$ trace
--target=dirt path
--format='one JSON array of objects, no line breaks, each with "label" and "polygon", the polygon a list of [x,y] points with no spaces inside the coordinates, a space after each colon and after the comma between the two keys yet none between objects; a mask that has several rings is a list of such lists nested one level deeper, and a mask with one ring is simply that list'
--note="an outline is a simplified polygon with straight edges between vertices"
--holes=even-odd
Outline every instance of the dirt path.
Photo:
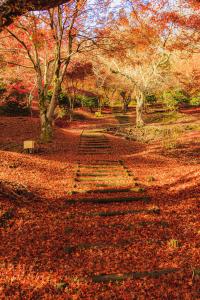
[{"label": "dirt path", "polygon": [[[83,131],[71,129],[60,131],[54,143],[41,154],[31,157],[23,154],[1,151],[3,176],[7,179],[14,179],[32,186],[38,191],[41,186],[43,196],[27,203],[11,201],[1,198],[1,239],[0,252],[2,273],[0,279],[0,292],[3,296],[2,299],[199,299],[199,205],[199,163],[187,165],[185,161],[162,154],[158,144],[145,145],[102,133],[102,131],[87,129]],[[10,169],[7,163],[13,161],[19,166]],[[5,213],[12,208],[12,216]]]}]

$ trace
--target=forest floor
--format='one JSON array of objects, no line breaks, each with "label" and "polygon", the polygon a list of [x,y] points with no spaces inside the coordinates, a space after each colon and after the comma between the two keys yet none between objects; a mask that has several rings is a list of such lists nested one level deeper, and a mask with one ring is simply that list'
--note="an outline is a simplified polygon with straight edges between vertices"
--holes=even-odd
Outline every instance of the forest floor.
[{"label": "forest floor", "polygon": [[[52,143],[41,145],[38,153],[28,154],[22,152],[23,141],[27,139],[36,139],[39,133],[39,118],[19,117],[1,117],[0,124],[0,261],[0,299],[53,299],[135,299],[139,300],[154,299],[200,299],[200,140],[200,109],[183,110],[174,117],[160,119],[158,113],[146,115],[146,122],[156,127],[180,127],[184,129],[170,141],[168,136],[168,143],[159,138],[150,142],[127,140],[122,137],[106,133],[102,129],[108,124],[115,124],[119,122],[119,115],[106,114],[102,119],[91,118],[91,114],[84,113],[84,119],[74,121],[69,127],[55,128],[55,137]],[[126,120],[132,122],[135,114],[129,113]]]}]

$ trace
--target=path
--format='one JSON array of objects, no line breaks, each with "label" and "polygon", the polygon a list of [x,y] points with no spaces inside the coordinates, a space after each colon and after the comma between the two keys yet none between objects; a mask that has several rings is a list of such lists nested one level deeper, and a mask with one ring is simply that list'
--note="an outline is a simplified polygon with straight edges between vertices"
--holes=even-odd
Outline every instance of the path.
[{"label": "path", "polygon": [[121,111],[121,107],[113,107],[112,111],[113,115],[118,122],[120,124],[124,124],[129,123],[131,122],[131,118],[130,117],[127,113],[125,114]]},{"label": "path", "polygon": [[[50,300],[75,299],[121,299],[165,299],[199,299],[199,281],[200,275],[199,264],[199,165],[185,165],[179,160],[162,156],[158,148],[132,141],[128,141],[117,136],[109,135],[98,129],[91,130],[91,125],[84,124],[86,129],[80,133],[83,127],[66,130],[59,130],[60,137],[47,149],[51,152],[32,156],[6,152],[1,163],[3,172],[7,170],[5,180],[17,179],[21,182],[28,182],[30,187],[36,187],[43,192],[47,188],[45,197],[28,200],[24,203],[2,199],[0,210],[0,228],[2,235],[0,250],[1,265],[5,271],[1,279],[0,292],[6,295],[4,299],[42,299],[46,297]],[[13,125],[12,132],[16,136]],[[14,211],[8,210],[13,207]]]},{"label": "path", "polygon": [[[108,136],[97,130],[84,130],[80,137],[80,142],[78,152],[81,156],[79,161],[77,161],[77,168],[74,179],[73,194],[65,203],[72,205],[81,205],[81,212],[72,214],[68,216],[69,222],[69,228],[73,234],[73,244],[69,243],[65,249],[67,255],[80,255],[85,258],[90,253],[94,254],[90,260],[99,261],[99,251],[106,253],[105,261],[103,267],[97,268],[93,266],[92,271],[86,267],[86,272],[93,282],[112,282],[130,279],[135,279],[147,277],[154,278],[162,277],[172,273],[180,272],[180,269],[170,264],[163,268],[161,261],[152,260],[157,250],[163,243],[167,244],[169,225],[162,217],[159,207],[155,206],[148,194],[148,189],[144,189],[138,184],[136,179],[119,155],[119,160],[112,159],[110,155],[113,149],[110,144]],[[110,265],[109,261],[111,253],[115,253],[115,267]],[[160,231],[166,234],[165,240],[159,240]],[[142,246],[141,251],[134,251],[135,247],[138,243]],[[81,229],[77,224],[77,219],[82,219],[81,224]],[[88,229],[88,221],[93,224],[93,228]],[[144,247],[147,249],[148,255],[141,252]],[[140,266],[139,260],[144,264]],[[154,234],[152,237],[152,230],[154,230]],[[88,156],[89,160],[84,158]],[[147,248],[151,249],[150,253]],[[119,267],[126,265],[124,268]]]}]

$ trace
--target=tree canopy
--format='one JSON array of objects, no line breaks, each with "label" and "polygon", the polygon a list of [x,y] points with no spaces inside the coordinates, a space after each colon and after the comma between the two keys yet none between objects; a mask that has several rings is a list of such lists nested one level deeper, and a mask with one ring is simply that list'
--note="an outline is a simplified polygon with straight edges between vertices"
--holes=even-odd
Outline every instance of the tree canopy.
[{"label": "tree canopy", "polygon": [[68,2],[70,0],[50,0],[52,1],[44,0],[28,0],[24,1],[18,0],[1,0],[0,3],[0,27],[5,26],[11,23],[14,16],[22,15],[22,14],[27,11],[36,10],[41,10],[48,9],[61,4]]}]

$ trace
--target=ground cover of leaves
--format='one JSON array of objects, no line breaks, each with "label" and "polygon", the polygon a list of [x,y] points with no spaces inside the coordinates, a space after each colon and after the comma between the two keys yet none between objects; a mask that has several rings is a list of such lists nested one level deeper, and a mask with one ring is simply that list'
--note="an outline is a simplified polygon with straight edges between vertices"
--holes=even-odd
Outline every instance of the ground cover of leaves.
[{"label": "ground cover of leaves", "polygon": [[[79,138],[83,128],[77,121],[70,127],[56,129],[54,142],[41,147],[40,153],[29,155],[21,152],[23,140],[34,138],[38,135],[39,125],[37,118],[10,118],[2,117],[0,123],[1,128],[0,143],[0,180],[8,182],[16,182],[23,185],[35,195],[32,199],[17,198],[16,200],[2,193],[0,197],[0,294],[1,299],[194,299],[200,299],[200,258],[199,254],[200,242],[200,203],[200,178],[199,155],[200,133],[196,130],[189,131],[181,137],[181,156],[177,149],[163,150],[161,143],[144,144],[123,139],[115,136],[107,135],[113,154],[94,155],[84,155],[84,159],[78,151]],[[150,202],[138,201],[134,202],[101,204],[69,201],[95,197],[105,197],[104,193],[93,192],[88,195],[79,193],[71,196],[78,161],[89,164],[94,160],[122,160],[133,174],[133,184],[145,188],[139,195],[144,194],[151,198]],[[144,274],[108,282],[95,282],[96,275],[113,274],[118,277],[131,273]],[[176,268],[175,273],[169,273],[158,276],[149,276],[146,272]],[[177,247],[172,247],[168,242],[173,239],[178,241]],[[107,216],[105,212],[127,212],[111,216]],[[121,192],[107,194],[109,198],[118,197]],[[136,193],[125,191],[123,195],[133,197]],[[88,127],[96,127],[95,121],[88,123]],[[137,213],[127,213],[131,211],[140,211]],[[88,128],[86,121],[83,126]],[[106,118],[100,124],[107,122]]]}]

